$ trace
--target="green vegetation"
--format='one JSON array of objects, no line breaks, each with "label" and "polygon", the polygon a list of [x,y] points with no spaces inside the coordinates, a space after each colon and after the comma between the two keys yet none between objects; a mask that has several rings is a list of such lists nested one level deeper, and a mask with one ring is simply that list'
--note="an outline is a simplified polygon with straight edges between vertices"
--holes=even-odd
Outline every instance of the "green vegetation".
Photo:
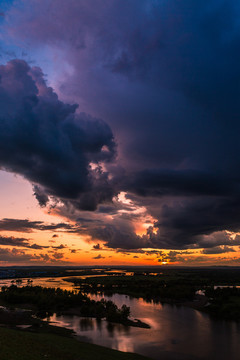
[{"label": "green vegetation", "polygon": [[55,335],[53,334],[41,334],[4,328],[0,328],[0,360],[40,360],[44,359],[51,360],[125,360],[147,360],[147,358],[136,354],[120,352],[92,344],[84,343],[78,341],[74,339]]},{"label": "green vegetation", "polygon": [[103,299],[100,301],[95,301],[79,292],[62,290],[53,288],[44,288],[40,286],[32,286],[18,287],[13,285],[9,287],[2,287],[2,291],[0,293],[0,299],[4,304],[11,305],[24,305],[25,307],[31,305],[32,309],[35,310],[38,316],[46,317],[54,312],[61,313],[70,309],[75,309],[78,315],[85,316],[94,317],[98,319],[106,318],[109,321],[131,325],[131,322],[128,318],[130,314],[130,308],[124,305],[120,309],[111,301],[107,301]]}]

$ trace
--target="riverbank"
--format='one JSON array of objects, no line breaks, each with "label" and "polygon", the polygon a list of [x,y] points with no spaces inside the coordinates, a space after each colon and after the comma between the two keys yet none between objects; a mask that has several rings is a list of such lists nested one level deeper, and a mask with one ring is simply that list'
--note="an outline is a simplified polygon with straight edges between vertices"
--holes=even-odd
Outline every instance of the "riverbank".
[{"label": "riverbank", "polygon": [[[138,327],[143,328],[150,329],[150,326],[146,323],[145,323],[138,319],[132,319],[128,318],[120,321],[109,321],[113,323],[118,323],[123,325],[126,326]],[[72,308],[67,310],[59,312],[58,311],[58,315],[66,315],[77,316],[82,317],[81,309],[79,308]],[[94,316],[84,316],[86,317],[90,317],[92,318]]]},{"label": "riverbank", "polygon": [[[105,297],[105,300],[111,300],[119,307],[125,304],[132,309],[132,316],[147,322],[151,325],[151,329],[144,329],[132,327],[126,327],[120,324],[115,324],[109,323],[105,320],[99,321],[93,318],[80,318],[77,316],[55,314],[48,319],[51,324],[67,328],[75,331],[80,341],[88,342],[123,351],[136,353],[153,358],[157,360],[162,359],[195,360],[200,359],[224,360],[229,357],[232,360],[238,360],[240,350],[240,346],[237,340],[239,337],[239,328],[237,323],[229,322],[216,321],[206,314],[197,312],[187,307],[164,304],[151,301],[145,301],[141,298],[137,299],[138,298],[115,294],[111,297]],[[98,301],[103,297],[99,294],[92,296],[92,299]],[[220,347],[216,348],[216,336]],[[230,348],[233,350],[229,353]]]},{"label": "riverbank", "polygon": [[42,359],[55,360],[93,360],[97,359],[108,360],[147,360],[147,358],[133,353],[124,353],[99,346],[79,341],[72,330],[61,327],[51,325],[47,322],[41,320],[32,316],[32,311],[19,309],[15,309],[0,308],[0,360],[38,360]]},{"label": "riverbank", "polygon": [[44,359],[53,360],[97,360],[148,360],[150,359],[137,354],[129,353],[125,353],[114,350],[96,345],[81,342],[75,339],[48,333],[34,333],[23,330],[18,330],[0,327],[0,360],[40,360]]},{"label": "riverbank", "polygon": [[[207,313],[212,316],[219,319],[240,321],[240,288],[232,285],[230,287],[224,286],[215,286],[216,273],[208,273],[208,278],[201,277],[201,272],[197,273],[195,277],[189,277],[189,273],[186,274],[182,273],[178,274],[171,274],[171,276],[156,276],[146,275],[122,276],[115,277],[111,276],[99,278],[94,277],[83,279],[68,279],[65,281],[71,282],[83,293],[111,296],[114,294],[122,294],[137,298],[141,298],[147,301],[152,301],[156,303],[176,305],[189,307]],[[239,283],[239,278],[235,277],[233,282]],[[200,289],[203,294],[198,294]],[[209,276],[212,275],[212,280]]]},{"label": "riverbank", "polygon": [[38,286],[32,286],[18,287],[13,285],[9,287],[2,287],[2,291],[0,293],[0,303],[5,306],[19,307],[19,308],[31,310],[33,315],[41,318],[45,318],[53,313],[57,313],[60,315],[74,315],[82,317],[89,317],[99,319],[97,320],[105,319],[109,322],[123,324],[121,325],[128,326],[150,328],[149,325],[139,320],[130,318],[131,309],[124,304],[119,308],[111,301],[107,301],[103,299],[99,301],[92,300],[86,295],[76,291],[69,291],[52,288],[46,288]]}]

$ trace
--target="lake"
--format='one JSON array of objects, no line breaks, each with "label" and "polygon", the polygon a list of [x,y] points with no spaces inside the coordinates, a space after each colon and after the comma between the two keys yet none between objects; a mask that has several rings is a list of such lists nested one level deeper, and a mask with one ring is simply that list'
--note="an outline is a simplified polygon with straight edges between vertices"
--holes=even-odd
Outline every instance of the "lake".
[{"label": "lake", "polygon": [[[151,302],[149,303],[141,299],[130,298],[129,296],[115,294],[110,297],[105,296],[105,298],[113,301],[119,306],[125,304],[131,308],[131,313],[132,317],[137,318],[150,325],[152,329],[130,327],[126,327],[120,324],[110,324],[104,320],[100,321],[89,318],[83,318],[76,316],[58,316],[55,314],[48,319],[53,324],[71,329],[75,331],[79,339],[119,350],[134,352],[151,357],[157,360],[195,360],[199,359],[214,360],[239,360],[240,348],[240,324],[232,321],[216,320],[212,319],[208,315],[193,309],[181,306],[164,305]],[[33,285],[38,285],[52,287],[61,287],[62,289],[73,290],[73,285],[62,278],[37,278],[33,280]],[[11,280],[0,280],[0,286],[11,284]],[[98,300],[103,296],[95,295],[91,295],[91,298]],[[23,285],[28,281],[23,279]]]}]

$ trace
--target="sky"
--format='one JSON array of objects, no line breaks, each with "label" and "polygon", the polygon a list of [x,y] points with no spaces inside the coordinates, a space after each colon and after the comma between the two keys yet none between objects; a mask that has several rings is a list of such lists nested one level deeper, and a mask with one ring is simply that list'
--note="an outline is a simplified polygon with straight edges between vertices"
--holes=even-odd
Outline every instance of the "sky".
[{"label": "sky", "polygon": [[0,0],[0,265],[171,265],[192,266],[215,265],[240,265],[240,66],[240,4],[234,0],[213,0],[205,1],[183,0]]}]

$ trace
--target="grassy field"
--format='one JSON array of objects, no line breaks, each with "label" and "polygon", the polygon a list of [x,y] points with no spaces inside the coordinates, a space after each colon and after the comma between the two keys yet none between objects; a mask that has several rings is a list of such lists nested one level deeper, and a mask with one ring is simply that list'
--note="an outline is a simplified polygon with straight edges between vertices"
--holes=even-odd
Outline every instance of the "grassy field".
[{"label": "grassy field", "polygon": [[69,338],[52,334],[48,334],[34,333],[6,328],[0,327],[0,360],[38,360],[42,359],[53,360],[127,360],[147,360],[147,358],[136,354],[120,352],[103,347],[91,344],[80,342],[72,338]]}]

